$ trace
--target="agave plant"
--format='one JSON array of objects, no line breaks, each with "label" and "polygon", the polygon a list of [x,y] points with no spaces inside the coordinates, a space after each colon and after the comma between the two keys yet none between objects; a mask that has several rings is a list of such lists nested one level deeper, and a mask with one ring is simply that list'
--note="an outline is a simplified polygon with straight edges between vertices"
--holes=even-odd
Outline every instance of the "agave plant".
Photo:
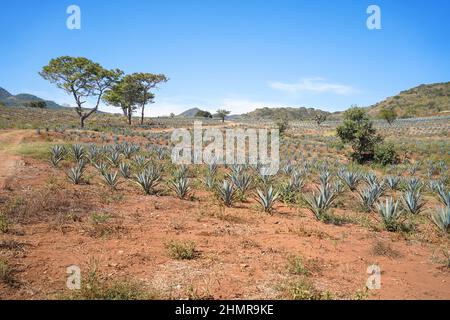
[{"label": "agave plant", "polygon": [[409,165],[407,168],[408,171],[411,176],[415,174],[419,168],[421,164],[421,163],[422,162],[418,161],[414,163]]},{"label": "agave plant", "polygon": [[139,150],[139,146],[133,145],[134,144],[128,145],[130,144],[125,144],[122,149],[122,154],[124,155],[126,159],[130,159],[132,155],[138,151]]},{"label": "agave plant", "polygon": [[259,189],[257,189],[256,194],[256,199],[259,203],[264,211],[269,213],[272,212],[273,206],[277,200],[279,196],[279,193],[274,191],[271,185],[269,188],[262,191]]},{"label": "agave plant", "polygon": [[400,177],[396,176],[388,176],[385,178],[385,182],[390,189],[393,190],[398,190],[399,188],[400,180],[401,182]]},{"label": "agave plant", "polygon": [[181,165],[173,172],[174,179],[183,178],[187,178],[188,174],[188,169],[186,165]]},{"label": "agave plant", "polygon": [[208,164],[207,169],[207,175],[212,176],[210,177],[214,177],[215,176],[217,172],[218,166],[215,162],[212,162]]},{"label": "agave plant", "polygon": [[131,176],[131,167],[128,163],[124,162],[121,162],[119,165],[119,171],[122,176],[126,179],[129,179]]},{"label": "agave plant", "polygon": [[74,144],[73,146],[72,144],[71,151],[73,156],[76,161],[78,161],[85,157],[85,150],[83,146],[79,144]]},{"label": "agave plant", "polygon": [[432,217],[433,222],[434,222],[439,229],[444,232],[450,232],[450,206],[446,206],[441,208],[438,208]]},{"label": "agave plant", "polygon": [[243,172],[244,168],[242,165],[237,164],[233,164],[231,167],[231,175],[239,175]]},{"label": "agave plant", "polygon": [[338,176],[349,188],[352,192],[356,190],[357,187],[362,178],[361,174],[357,172],[350,171],[344,170],[340,170],[338,174]]},{"label": "agave plant", "polygon": [[304,175],[296,171],[294,171],[290,178],[289,183],[289,184],[293,191],[301,191],[304,185]]},{"label": "agave plant", "polygon": [[117,187],[119,180],[117,171],[113,172],[105,172],[107,171],[101,172],[106,184],[113,189],[114,189]]},{"label": "agave plant", "polygon": [[235,199],[236,194],[236,190],[231,183],[230,183],[226,180],[224,180],[222,184],[217,187],[217,194],[220,200],[222,200],[225,206],[230,207],[231,207]]},{"label": "agave plant", "polygon": [[141,155],[138,155],[134,157],[134,163],[135,163],[137,168],[142,169],[143,169],[148,165],[149,161],[145,157]]},{"label": "agave plant", "polygon": [[369,186],[372,186],[376,184],[379,184],[378,177],[372,172],[370,172],[364,175],[364,179]]},{"label": "agave plant", "polygon": [[70,168],[67,174],[69,180],[75,184],[78,184],[82,182],[82,178],[84,171],[84,169],[83,168],[79,166],[75,166],[75,167]]},{"label": "agave plant", "polygon": [[439,197],[439,199],[446,207],[450,206],[450,191],[445,191],[444,186],[443,184],[439,184],[437,188],[437,193]]},{"label": "agave plant", "polygon": [[118,167],[120,163],[120,152],[118,151],[112,151],[109,156],[106,157],[109,162],[115,167]]},{"label": "agave plant", "polygon": [[383,193],[384,191],[383,184],[374,182],[372,185],[370,185],[362,190],[358,192],[358,194],[364,209],[369,212],[372,211],[373,207],[375,203]]},{"label": "agave plant", "polygon": [[94,166],[102,175],[108,168],[108,167],[106,163],[102,161],[98,161],[100,162],[94,162]]},{"label": "agave plant", "polygon": [[322,186],[328,186],[330,184],[331,178],[331,174],[329,170],[327,169],[322,169],[319,174],[319,176],[320,182]]},{"label": "agave plant", "polygon": [[336,180],[333,186],[333,189],[335,193],[340,194],[344,191],[344,186],[341,181],[338,180],[337,182]]},{"label": "agave plant", "polygon": [[282,171],[285,175],[290,176],[294,173],[295,169],[295,167],[290,163],[288,163],[283,166]]},{"label": "agave plant", "polygon": [[64,158],[66,153],[66,149],[62,146],[61,146],[56,145],[52,147],[50,151],[51,153],[51,162],[54,167],[57,167],[60,161],[62,161]]},{"label": "agave plant", "polygon": [[380,214],[386,229],[386,230],[391,231],[397,231],[399,223],[399,219],[401,216],[401,211],[399,207],[398,201],[394,201],[392,197],[386,199],[385,203],[381,202],[377,204],[377,209],[379,214]]},{"label": "agave plant", "polygon": [[161,172],[158,168],[154,167],[150,167],[140,173],[136,174],[135,176],[136,182],[143,190],[146,195],[152,194],[154,191],[154,189],[159,182],[161,178],[162,173]]},{"label": "agave plant", "polygon": [[313,213],[316,217],[319,220],[323,219],[333,203],[337,196],[337,194],[332,188],[325,186],[321,185],[318,189],[318,195],[314,194],[310,197],[305,197],[305,201],[308,207]]},{"label": "agave plant", "polygon": [[440,188],[444,188],[443,184],[439,181],[434,180],[430,180],[428,183],[428,188],[430,191],[438,193]]},{"label": "agave plant", "polygon": [[96,160],[99,156],[100,155],[100,151],[99,148],[95,145],[91,144],[89,147],[89,158],[91,162]]},{"label": "agave plant", "polygon": [[423,185],[419,178],[414,177],[410,179],[409,179],[406,184],[406,190],[412,192],[420,192],[421,189]]},{"label": "agave plant", "polygon": [[188,195],[190,191],[189,181],[188,177],[180,176],[175,178],[169,182],[171,188],[176,194],[180,199],[185,199]]},{"label": "agave plant", "polygon": [[239,174],[233,173],[230,177],[233,184],[237,189],[239,192],[241,201],[245,200],[246,193],[248,192],[252,185],[252,179],[250,175],[244,172]]},{"label": "agave plant", "polygon": [[158,146],[155,148],[155,152],[159,160],[163,160],[168,154],[167,150],[165,148]]},{"label": "agave plant", "polygon": [[409,212],[413,214],[417,214],[420,212],[424,205],[424,203],[421,199],[421,195],[419,191],[418,192],[406,191],[402,196],[405,208],[407,208]]}]

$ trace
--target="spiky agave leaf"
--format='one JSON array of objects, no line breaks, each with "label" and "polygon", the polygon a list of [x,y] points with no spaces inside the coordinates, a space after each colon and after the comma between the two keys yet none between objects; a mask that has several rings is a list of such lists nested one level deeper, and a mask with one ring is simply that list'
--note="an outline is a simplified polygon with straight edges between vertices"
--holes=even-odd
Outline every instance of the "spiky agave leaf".
[{"label": "spiky agave leaf", "polygon": [[134,162],[137,168],[139,169],[143,169],[148,165],[149,161],[149,160],[145,158],[145,157],[141,155],[138,155],[134,157]]},{"label": "spiky agave leaf", "polygon": [[446,206],[450,206],[450,191],[446,191],[444,187],[444,184],[440,183],[437,187],[437,193],[440,201]]},{"label": "spiky agave leaf", "polygon": [[183,177],[181,176],[169,181],[170,186],[171,188],[176,194],[180,199],[185,199],[188,195],[190,191],[189,179],[187,177]]},{"label": "spiky agave leaf", "polygon": [[112,151],[106,158],[114,167],[118,167],[120,163],[120,152],[118,151]]},{"label": "spiky agave leaf", "polygon": [[135,179],[137,184],[141,187],[146,195],[152,194],[154,191],[154,189],[159,182],[161,178],[162,173],[158,168],[154,167],[151,167],[135,175]]},{"label": "spiky agave leaf", "polygon": [[226,180],[224,180],[221,185],[220,184],[217,188],[217,194],[219,198],[223,202],[225,206],[231,207],[235,199],[236,194],[236,190],[232,184]]},{"label": "spiky agave leaf", "polygon": [[421,189],[423,185],[419,178],[414,177],[410,179],[409,179],[406,184],[406,190],[412,192],[420,192]]},{"label": "spiky agave leaf", "polygon": [[82,182],[82,178],[84,171],[84,169],[83,168],[79,166],[75,166],[75,167],[70,168],[67,174],[69,180],[75,184],[78,184]]},{"label": "spiky agave leaf", "polygon": [[249,191],[252,185],[252,179],[250,175],[244,172],[242,173],[243,172],[239,173],[232,173],[230,177],[232,182],[239,192],[241,196],[241,200],[244,200],[247,192]]},{"label": "spiky agave leaf", "polygon": [[424,202],[422,201],[420,191],[417,192],[407,191],[402,195],[403,202],[408,211],[413,214],[418,214],[424,206]]},{"label": "spiky agave leaf", "polygon": [[362,178],[361,174],[358,172],[351,171],[345,170],[340,170],[338,174],[338,176],[349,188],[352,192],[355,191],[358,185]]},{"label": "spiky agave leaf", "polygon": [[85,150],[83,146],[79,144],[74,144],[73,146],[72,144],[71,151],[73,156],[76,161],[80,161],[81,159],[85,157]]},{"label": "spiky agave leaf", "polygon": [[385,181],[388,186],[391,190],[398,190],[399,188],[400,180],[401,182],[400,177],[396,176],[387,176],[385,179]]},{"label": "spiky agave leaf", "polygon": [[125,179],[129,179],[131,176],[131,167],[128,163],[124,162],[121,162],[119,165],[119,169],[120,173]]},{"label": "spiky agave leaf", "polygon": [[444,232],[450,232],[450,206],[446,206],[441,208],[436,209],[436,212],[433,214],[432,219],[433,221],[440,230]]},{"label": "spiky agave leaf", "polygon": [[264,211],[265,212],[271,212],[273,208],[273,206],[278,199],[279,195],[279,193],[274,191],[272,186],[271,186],[267,189],[263,190],[257,189],[256,194],[256,199],[259,203]]},{"label": "spiky agave leaf", "polygon": [[398,201],[394,201],[392,197],[386,199],[385,203],[381,202],[377,204],[377,209],[382,219],[385,226],[386,230],[391,231],[396,231],[398,228],[399,219],[401,216],[401,212]]},{"label": "spiky agave leaf", "polygon": [[373,184],[368,186],[362,190],[357,192],[360,199],[364,209],[369,212],[372,211],[375,203],[384,192],[383,184],[374,182]]},{"label": "spiky agave leaf", "polygon": [[66,150],[64,146],[63,146],[56,145],[52,147],[50,151],[51,153],[51,158],[50,160],[53,166],[56,167],[57,167],[60,161],[64,160],[64,158],[66,154]]},{"label": "spiky agave leaf", "polygon": [[309,210],[313,212],[313,213],[319,221],[325,216],[327,212],[331,207],[332,204],[336,198],[337,194],[332,188],[321,185],[318,189],[318,195],[315,193],[311,196],[304,199],[306,203]]},{"label": "spiky agave leaf", "polygon": [[117,171],[113,172],[105,172],[101,172],[106,184],[113,189],[114,189],[117,187],[119,180]]}]

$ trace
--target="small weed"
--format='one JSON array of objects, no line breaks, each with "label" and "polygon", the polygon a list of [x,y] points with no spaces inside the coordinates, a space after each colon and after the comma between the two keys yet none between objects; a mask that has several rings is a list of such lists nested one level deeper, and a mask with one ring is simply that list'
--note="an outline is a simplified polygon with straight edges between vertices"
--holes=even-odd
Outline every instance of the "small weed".
[{"label": "small weed", "polygon": [[2,259],[0,259],[0,282],[2,282],[10,286],[14,285],[15,284],[15,280],[13,276],[13,271],[6,261]]},{"label": "small weed", "polygon": [[316,288],[312,282],[304,277],[298,279],[290,282],[286,285],[281,288],[282,292],[288,299],[295,300],[333,300],[333,294],[328,291],[322,291]]},{"label": "small weed", "polygon": [[391,258],[396,258],[400,257],[400,253],[392,248],[391,244],[386,242],[380,241],[376,241],[371,250],[372,254],[376,256],[383,256]]},{"label": "small weed", "polygon": [[172,240],[165,243],[165,246],[169,253],[170,257],[171,257],[178,260],[191,260],[197,258],[199,254],[197,250],[196,251],[196,246],[195,242],[191,241],[182,241]]}]

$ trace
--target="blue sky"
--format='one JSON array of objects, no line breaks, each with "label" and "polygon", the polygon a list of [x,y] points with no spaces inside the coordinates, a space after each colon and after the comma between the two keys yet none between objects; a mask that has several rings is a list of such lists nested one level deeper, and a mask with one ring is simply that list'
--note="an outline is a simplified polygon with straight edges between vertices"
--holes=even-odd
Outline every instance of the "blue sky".
[{"label": "blue sky", "polygon": [[[257,107],[268,106],[318,107],[329,111],[342,110],[353,104],[367,106],[418,84],[450,81],[450,0],[427,1],[379,0],[260,1],[252,0],[141,0],[70,0],[10,1],[0,0],[0,36],[2,40],[0,52],[0,85],[14,94],[23,92],[32,93],[57,102],[73,104],[72,98],[37,75],[39,71],[51,58],[63,55],[85,56],[109,68],[119,68],[128,73],[140,71],[166,74],[171,79],[156,92],[156,103],[149,108],[148,115],[166,115],[172,112],[178,113],[192,107],[200,107],[212,111],[224,107],[235,113],[247,112]],[[66,9],[71,3],[81,7],[81,30],[69,30],[66,26]],[[370,30],[366,27],[367,7],[374,3],[381,8],[381,30]],[[118,111],[112,107],[102,106],[101,110]]]}]

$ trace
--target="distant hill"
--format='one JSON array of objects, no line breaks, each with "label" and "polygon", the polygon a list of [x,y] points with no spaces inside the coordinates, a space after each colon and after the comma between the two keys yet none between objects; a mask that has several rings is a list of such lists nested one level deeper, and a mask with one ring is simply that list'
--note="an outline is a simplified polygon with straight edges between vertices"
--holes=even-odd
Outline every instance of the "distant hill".
[{"label": "distant hill", "polygon": [[22,93],[22,94],[13,95],[3,88],[0,87],[0,103],[8,107],[19,107],[26,106],[30,102],[46,101],[46,108],[53,109],[59,109],[63,107],[53,101],[45,100],[33,95],[29,94]]},{"label": "distant hill", "polygon": [[178,115],[178,117],[195,117],[198,112],[203,110],[197,108],[193,108],[189,109]]},{"label": "distant hill", "polygon": [[450,113],[450,82],[423,85],[401,92],[397,95],[388,98],[368,108],[368,112],[371,116],[378,117],[380,110],[384,107],[394,108],[400,118],[423,117]]},{"label": "distant hill", "polygon": [[246,119],[258,119],[271,120],[281,118],[285,118],[291,120],[310,120],[314,118],[318,114],[330,115],[331,113],[318,109],[301,107],[299,108],[270,108],[266,107],[264,108],[260,108],[248,113],[241,115],[241,118]]}]

